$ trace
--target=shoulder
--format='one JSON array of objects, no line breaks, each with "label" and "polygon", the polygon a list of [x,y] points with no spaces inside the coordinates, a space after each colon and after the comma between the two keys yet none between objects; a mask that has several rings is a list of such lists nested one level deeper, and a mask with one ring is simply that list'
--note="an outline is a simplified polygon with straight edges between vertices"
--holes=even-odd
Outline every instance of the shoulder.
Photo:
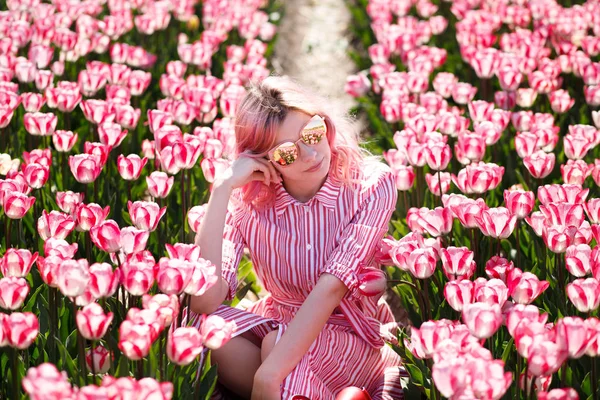
[{"label": "shoulder", "polygon": [[354,186],[356,191],[364,195],[369,195],[377,192],[391,194],[396,194],[396,190],[393,173],[390,167],[376,159],[372,160],[368,159],[361,163],[360,167],[353,172],[353,179],[355,182]]}]

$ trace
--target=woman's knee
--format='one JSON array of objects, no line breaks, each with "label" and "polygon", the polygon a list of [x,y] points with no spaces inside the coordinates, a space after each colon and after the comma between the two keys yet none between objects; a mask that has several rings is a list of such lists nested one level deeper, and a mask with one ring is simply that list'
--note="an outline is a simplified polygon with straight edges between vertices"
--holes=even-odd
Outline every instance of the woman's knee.
[{"label": "woman's knee", "polygon": [[262,342],[261,349],[261,362],[265,362],[264,361],[268,356],[274,347],[276,343],[278,332],[279,331],[275,330],[266,335]]}]

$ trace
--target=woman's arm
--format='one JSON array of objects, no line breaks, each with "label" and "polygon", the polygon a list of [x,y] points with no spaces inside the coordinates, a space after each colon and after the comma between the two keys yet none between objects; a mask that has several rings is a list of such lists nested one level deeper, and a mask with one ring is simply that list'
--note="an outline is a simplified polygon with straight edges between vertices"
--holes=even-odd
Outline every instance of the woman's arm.
[{"label": "woman's arm", "polygon": [[[298,311],[281,338],[256,373],[254,382],[256,390],[266,387],[278,387],[296,366],[322,330],[333,311],[337,307],[348,290],[342,281],[330,274],[323,274]],[[260,399],[267,398],[265,394],[257,392],[253,389],[253,399]]]},{"label": "woman's arm", "polygon": [[217,283],[200,296],[192,296],[190,305],[193,312],[200,314],[209,314],[215,311],[224,300],[228,292],[229,285],[222,277],[222,254],[223,234],[229,199],[232,192],[232,187],[226,184],[216,182],[209,200],[207,209],[204,217],[195,243],[200,246],[202,258],[212,262],[216,267]]}]

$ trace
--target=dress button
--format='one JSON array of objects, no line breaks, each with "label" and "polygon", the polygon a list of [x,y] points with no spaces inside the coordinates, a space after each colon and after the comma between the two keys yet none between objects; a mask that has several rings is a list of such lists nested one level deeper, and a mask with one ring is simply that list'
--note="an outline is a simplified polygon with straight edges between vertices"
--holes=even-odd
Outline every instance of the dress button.
[{"label": "dress button", "polygon": [[311,244],[307,244],[306,248],[308,249],[306,250],[311,250],[312,249],[312,245]]}]

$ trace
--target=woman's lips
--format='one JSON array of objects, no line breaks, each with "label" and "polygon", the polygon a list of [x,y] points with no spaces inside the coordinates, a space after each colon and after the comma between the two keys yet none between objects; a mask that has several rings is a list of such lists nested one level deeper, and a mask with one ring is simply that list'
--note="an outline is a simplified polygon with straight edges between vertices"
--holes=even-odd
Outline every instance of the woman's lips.
[{"label": "woman's lips", "polygon": [[318,170],[321,166],[323,162],[323,158],[318,164],[304,171],[307,172],[314,172]]}]

